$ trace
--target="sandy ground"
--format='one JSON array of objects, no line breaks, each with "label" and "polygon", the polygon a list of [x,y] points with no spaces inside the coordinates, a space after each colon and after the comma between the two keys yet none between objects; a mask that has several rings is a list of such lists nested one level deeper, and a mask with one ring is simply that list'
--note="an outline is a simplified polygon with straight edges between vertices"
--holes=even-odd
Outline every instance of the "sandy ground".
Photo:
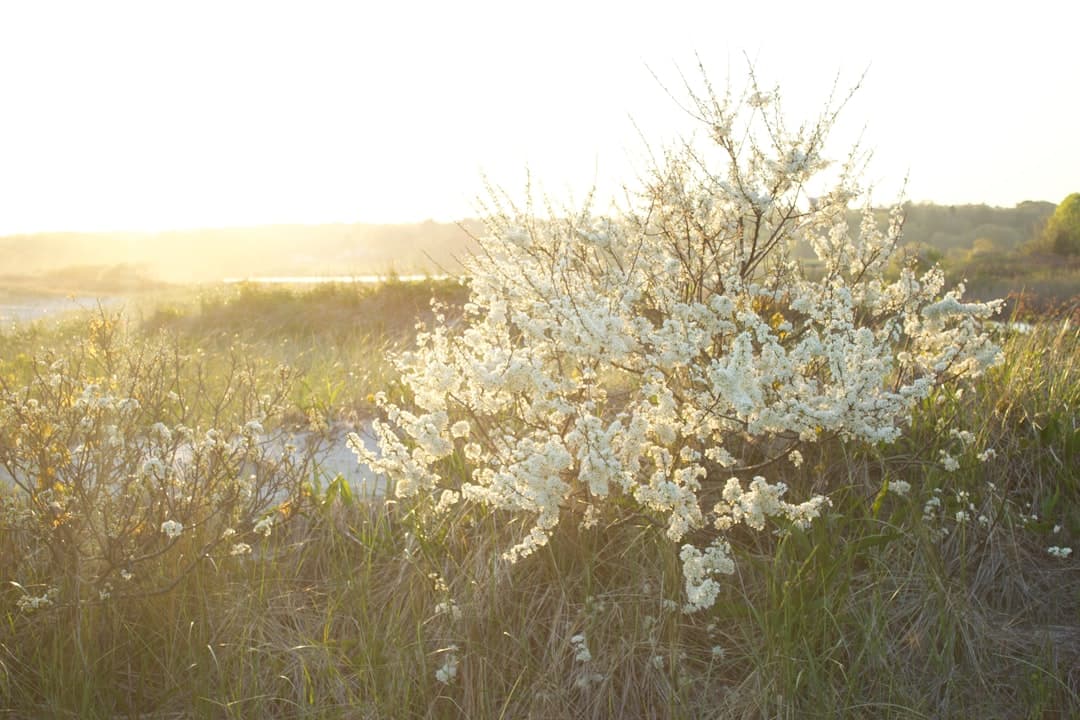
[{"label": "sandy ground", "polygon": [[[356,455],[348,445],[345,431],[338,431],[333,433],[330,439],[324,442],[324,449],[316,455],[317,468],[319,478],[324,487],[338,475],[343,475],[357,497],[383,497],[386,493],[386,483],[384,478],[375,476],[369,469],[359,463]],[[367,448],[374,451],[379,450],[368,426],[358,433]],[[0,482],[12,484],[12,478],[4,468],[0,467]],[[302,434],[293,438],[292,443],[301,448],[306,439]]]},{"label": "sandy ground", "polygon": [[[319,469],[323,475],[324,482],[331,480],[339,474],[343,475],[356,495],[383,496],[386,492],[386,483],[384,478],[374,476],[368,468],[359,464],[357,456],[347,444],[344,431],[333,433],[332,438],[328,444],[326,451],[318,456]],[[367,449],[378,452],[378,447],[368,424],[358,434]]]}]

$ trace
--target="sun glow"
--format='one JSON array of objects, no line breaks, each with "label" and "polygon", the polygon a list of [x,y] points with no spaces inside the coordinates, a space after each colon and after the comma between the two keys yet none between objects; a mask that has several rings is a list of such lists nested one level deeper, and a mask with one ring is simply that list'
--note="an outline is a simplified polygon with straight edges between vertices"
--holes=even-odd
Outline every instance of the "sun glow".
[{"label": "sun glow", "polygon": [[[679,69],[693,74],[696,48],[717,83],[729,72],[738,86],[752,61],[765,82],[781,84],[788,108],[815,110],[838,74],[843,89],[869,71],[848,112],[838,151],[860,134],[877,155],[870,179],[881,184],[887,202],[908,172],[912,199],[1010,205],[1027,198],[1056,200],[1074,190],[1067,171],[1080,163],[1068,118],[1075,117],[1077,101],[1053,78],[1080,75],[1080,64],[1062,35],[1067,22],[1043,27],[1032,7],[1017,19],[908,12],[860,35],[820,18],[857,13],[840,2],[825,13],[792,4],[775,10],[791,21],[765,30],[758,12],[675,3],[662,15],[622,5],[557,2],[523,9],[479,0],[467,3],[363,4],[321,2],[290,5],[196,2],[168,5],[130,2],[5,4],[0,11],[0,93],[9,109],[0,116],[0,234],[43,230],[163,229],[297,222],[454,220],[474,214],[485,176],[512,190],[524,184],[527,169],[557,199],[580,198],[594,183],[610,197],[646,163],[639,137],[673,137],[692,124],[660,84],[679,90]],[[998,29],[1029,49],[1006,57],[973,44]]]}]

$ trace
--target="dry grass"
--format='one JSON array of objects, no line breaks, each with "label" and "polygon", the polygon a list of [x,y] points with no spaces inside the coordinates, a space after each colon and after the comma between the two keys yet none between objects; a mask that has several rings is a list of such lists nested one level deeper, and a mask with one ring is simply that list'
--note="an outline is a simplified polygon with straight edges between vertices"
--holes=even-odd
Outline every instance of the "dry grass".
[{"label": "dry grass", "polygon": [[[614,505],[587,531],[568,517],[548,547],[512,566],[499,558],[522,528],[513,518],[471,506],[435,516],[430,500],[385,503],[352,498],[344,487],[315,482],[298,501],[289,520],[251,557],[203,560],[168,593],[22,613],[14,585],[0,591],[0,717],[274,718],[1040,718],[1077,717],[1080,707],[1080,565],[1048,556],[1048,545],[1077,547],[1080,531],[1078,331],[1068,324],[1006,339],[1006,362],[964,393],[947,392],[921,406],[906,437],[889,447],[819,446],[787,480],[794,496],[827,489],[834,509],[809,529],[777,528],[778,534],[739,533],[732,538],[738,567],[714,609],[683,615],[677,552],[654,519]],[[383,378],[368,329],[353,330],[349,318],[363,302],[385,320],[400,301],[412,312],[420,292],[356,298],[339,289],[318,297],[242,288],[236,295],[145,317],[148,327],[210,350],[239,332],[245,351],[268,362],[299,361],[309,389],[351,382],[347,371]],[[58,331],[32,330],[6,344],[1,371],[16,377],[36,347],[78,332],[69,325]],[[21,581],[34,558],[10,553],[12,519],[21,499],[8,497],[0,521],[0,557],[23,559],[4,566],[5,580]],[[337,393],[295,395],[331,415],[360,400],[352,386]],[[435,675],[453,653],[459,660],[456,679],[445,685]],[[940,449],[957,455],[962,468],[947,474],[938,462]],[[881,492],[890,479],[911,482],[909,496]],[[592,659],[578,661],[571,637],[584,635]],[[947,429],[972,431],[977,443],[963,449]],[[983,463],[976,455],[988,447],[998,456]],[[940,509],[923,513],[931,497],[939,497]]]}]

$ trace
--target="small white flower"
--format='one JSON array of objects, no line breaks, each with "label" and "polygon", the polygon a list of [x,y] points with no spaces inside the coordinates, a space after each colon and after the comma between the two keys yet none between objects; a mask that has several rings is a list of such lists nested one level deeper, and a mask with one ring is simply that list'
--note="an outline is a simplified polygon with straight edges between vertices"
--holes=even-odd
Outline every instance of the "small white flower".
[{"label": "small white flower", "polygon": [[253,531],[267,537],[271,535],[274,520],[273,516],[267,516],[258,521],[253,527]]},{"label": "small white flower", "polygon": [[462,616],[462,611],[455,601],[451,599],[445,602],[441,602],[436,605],[434,610],[436,615],[449,615],[453,621],[460,620]]},{"label": "small white flower", "polygon": [[955,513],[956,522],[962,524],[967,522],[970,518],[968,511],[960,510]]},{"label": "small white flower", "polygon": [[125,581],[129,581],[133,579],[133,573],[126,569],[122,569],[120,572],[120,577]]},{"label": "small white flower", "polygon": [[436,671],[435,676],[438,682],[449,685],[457,676],[459,663],[457,655],[458,645],[451,645],[446,648],[446,655],[443,665]]},{"label": "small white flower", "polygon": [[171,432],[167,426],[160,422],[155,422],[150,428],[150,434],[158,439],[160,443],[168,445],[171,442],[172,438]]},{"label": "small white flower", "polygon": [[450,429],[452,437],[457,438],[467,438],[470,432],[470,427],[468,421],[462,420],[453,424]]},{"label": "small white flower", "polygon": [[724,648],[718,645],[712,647],[711,652],[712,657],[718,659],[724,658],[726,653]]},{"label": "small white flower", "polygon": [[470,462],[477,462],[481,459],[483,451],[480,445],[476,443],[467,443],[464,447],[464,452],[466,459]]},{"label": "small white flower", "polygon": [[981,462],[986,462],[996,457],[996,451],[992,448],[988,448],[978,454],[977,457]]},{"label": "small white flower", "polygon": [[230,556],[237,556],[250,554],[252,550],[251,546],[246,543],[241,542],[232,545],[230,551]]},{"label": "small white flower", "polygon": [[26,613],[29,613],[53,604],[53,599],[58,593],[58,589],[54,588],[50,588],[45,594],[38,596],[25,595],[19,598],[16,604],[19,610]]},{"label": "small white flower", "polygon": [[747,99],[747,103],[750,107],[758,109],[766,107],[772,102],[773,98],[772,93],[759,91],[754,93]]},{"label": "small white flower", "polygon": [[896,480],[888,482],[888,491],[901,496],[906,496],[909,492],[912,486],[908,482],[901,480]]},{"label": "small white flower", "polygon": [[161,460],[155,457],[151,457],[144,461],[140,469],[140,475],[145,478],[161,477],[165,470],[164,465]]},{"label": "small white flower", "polygon": [[182,524],[173,520],[167,520],[161,524],[161,532],[165,534],[170,540],[172,540],[180,536],[184,529]]},{"label": "small white flower", "polygon": [[138,411],[140,407],[140,403],[135,398],[126,398],[121,400],[117,404],[117,410],[121,413],[133,413]]},{"label": "small white flower", "polygon": [[586,663],[592,660],[592,656],[586,644],[586,637],[582,634],[577,634],[571,637],[570,642],[571,646],[575,653],[574,658],[576,662]]},{"label": "small white flower", "polygon": [[435,508],[436,514],[444,514],[450,510],[460,499],[460,494],[456,491],[444,489],[439,496],[439,500]]},{"label": "small white flower", "polygon": [[1068,558],[1072,553],[1072,548],[1053,546],[1047,548],[1047,551],[1051,556],[1062,559]]},{"label": "small white flower", "polygon": [[584,673],[575,680],[575,685],[578,689],[587,690],[592,685],[601,683],[606,679],[605,676],[599,673]]},{"label": "small white flower", "polygon": [[958,470],[960,466],[958,461],[954,457],[941,449],[940,454],[942,465],[946,471],[951,472]]},{"label": "small white flower", "polygon": [[959,439],[964,446],[970,445],[975,439],[974,434],[969,431],[954,429],[950,431],[950,436]]}]

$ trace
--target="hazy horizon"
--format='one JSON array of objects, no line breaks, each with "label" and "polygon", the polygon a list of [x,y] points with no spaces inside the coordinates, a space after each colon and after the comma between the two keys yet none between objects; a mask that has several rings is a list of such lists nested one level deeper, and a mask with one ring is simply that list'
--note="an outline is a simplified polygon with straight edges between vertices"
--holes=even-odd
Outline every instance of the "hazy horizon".
[{"label": "hazy horizon", "polygon": [[[134,239],[150,239],[164,236],[197,233],[233,232],[339,228],[415,228],[427,225],[442,226],[477,226],[484,221],[478,212],[475,216],[444,220],[427,217],[421,219],[380,222],[372,222],[361,219],[355,220],[275,222],[210,226],[193,225],[158,229],[146,228],[107,228],[97,229],[61,228],[0,233],[0,239],[10,239],[22,237],[65,236],[125,236]],[[913,205],[947,207],[971,207],[984,206],[994,209],[1011,209],[1026,203],[1048,203],[1056,206],[1059,201],[1042,198],[1025,198],[1009,205],[996,205],[978,201],[959,203],[937,203],[933,201],[916,201],[905,198],[904,203]],[[874,203],[875,208],[891,208],[895,203]]]}]

